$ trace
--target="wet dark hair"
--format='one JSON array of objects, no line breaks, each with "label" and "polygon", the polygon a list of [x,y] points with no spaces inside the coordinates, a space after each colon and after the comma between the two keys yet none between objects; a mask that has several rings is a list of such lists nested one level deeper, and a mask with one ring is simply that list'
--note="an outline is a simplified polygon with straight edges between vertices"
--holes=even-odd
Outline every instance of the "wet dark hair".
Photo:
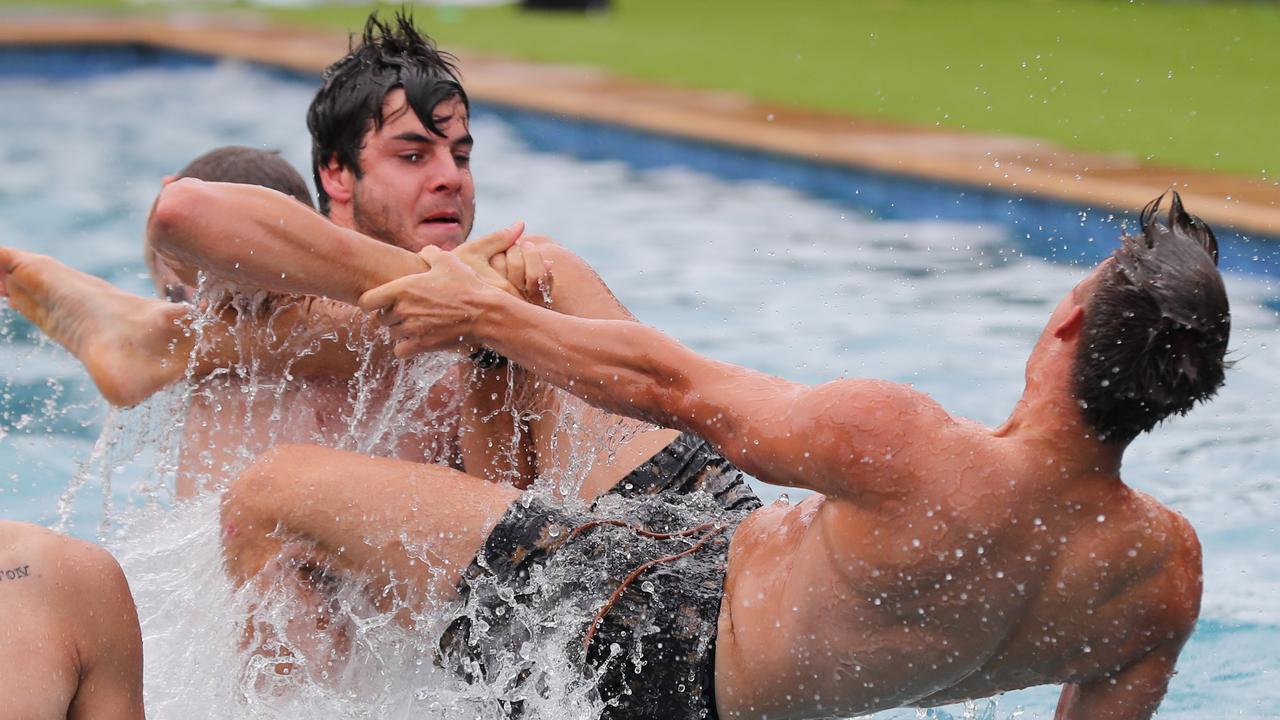
[{"label": "wet dark hair", "polygon": [[200,155],[177,173],[176,178],[193,178],[206,181],[260,185],[291,196],[310,207],[314,207],[314,203],[302,175],[276,152],[241,146],[224,146]]},{"label": "wet dark hair", "polygon": [[1217,267],[1218,251],[1216,236],[1204,221],[1184,211],[1179,194],[1173,191],[1166,225],[1156,216],[1168,192],[1147,205],[1140,215],[1141,233],[1123,236],[1110,264],[1103,268],[1086,305],[1081,341],[1073,366],[1074,385],[1085,419],[1102,441],[1126,443],[1173,414],[1184,414],[1200,401],[1209,399],[1222,385],[1228,363],[1225,359],[1230,329],[1230,312],[1224,284]]},{"label": "wet dark hair", "polygon": [[445,136],[432,119],[433,109],[443,101],[457,96],[469,110],[469,103],[453,56],[437,49],[431,39],[415,29],[412,14],[402,10],[397,12],[392,22],[383,22],[375,12],[367,18],[360,44],[352,46],[348,54],[328,67],[323,74],[324,81],[308,110],[307,125],[312,137],[312,164],[321,212],[328,214],[331,202],[321,182],[320,171],[335,157],[340,167],[349,168],[360,178],[359,153],[366,133],[383,125],[382,107],[387,93],[398,88],[403,88],[409,106],[428,131]]}]

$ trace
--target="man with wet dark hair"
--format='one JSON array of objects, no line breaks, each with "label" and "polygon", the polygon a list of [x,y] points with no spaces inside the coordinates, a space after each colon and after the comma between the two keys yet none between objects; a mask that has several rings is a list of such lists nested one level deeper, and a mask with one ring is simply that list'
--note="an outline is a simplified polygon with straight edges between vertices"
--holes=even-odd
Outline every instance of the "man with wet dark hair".
[{"label": "man with wet dark hair", "polygon": [[[1220,383],[1230,319],[1211,232],[1175,198],[1166,217],[1148,207],[1140,231],[1061,300],[1026,363],[1026,389],[1005,424],[991,429],[952,415],[911,387],[873,380],[841,380],[813,388],[704,358],[639,323],[576,318],[525,303],[492,289],[449,253],[429,248],[421,254],[432,268],[365,293],[360,303],[390,326],[398,354],[483,345],[601,408],[694,434],[764,482],[816,491],[801,504],[757,508],[732,504],[698,527],[587,516],[440,468],[415,469],[383,462],[376,481],[356,491],[346,481],[369,461],[348,453],[285,446],[269,453],[232,485],[223,507],[229,568],[242,579],[281,548],[280,536],[309,541],[334,569],[368,576],[373,590],[394,582],[411,605],[445,598],[452,583],[475,609],[446,633],[442,654],[478,683],[538,677],[538,669],[508,650],[539,639],[539,624],[582,623],[578,659],[599,685],[606,717],[842,717],[902,706],[930,707],[1040,684],[1064,684],[1056,716],[1059,720],[1140,719],[1154,715],[1197,618],[1202,589],[1200,546],[1187,520],[1125,484],[1119,474],[1134,407],[1155,409],[1140,421],[1146,428],[1210,396]],[[695,619],[710,587],[722,598],[710,653],[686,653],[683,638],[700,637]],[[1088,413],[1080,393],[1108,378],[1140,378],[1109,411]],[[1080,379],[1077,359],[1111,358],[1103,379]],[[1116,326],[1141,352],[1109,355],[1113,338],[1095,328]],[[1127,325],[1134,306],[1150,302],[1160,309],[1143,329]],[[722,582],[707,582],[722,540],[731,542]],[[518,682],[491,690],[513,699],[528,691]],[[432,549],[429,559],[406,550],[419,543]],[[539,586],[548,577],[564,578],[562,586]]]},{"label": "man with wet dark hair", "polygon": [[1212,230],[1185,211],[1176,192],[1162,223],[1159,198],[1141,213],[1141,230],[1060,302],[1027,364],[1027,389],[1005,425],[990,431],[950,415],[911,388],[872,381],[842,381],[810,388],[699,357],[656,332],[633,324],[587,322],[498,298],[442,252],[424,252],[432,270],[367,293],[361,302],[391,326],[398,356],[470,342],[494,348],[539,376],[609,410],[698,434],[762,481],[818,491],[798,507],[765,508],[748,517],[733,537],[715,661],[715,695],[722,716],[845,716],[902,705],[926,706],[979,697],[1033,684],[1065,683],[1058,718],[1149,718],[1163,695],[1180,649],[1194,626],[1201,594],[1199,546],[1187,521],[1119,481],[1120,458],[1132,437],[1210,397],[1222,385],[1230,318]]},{"label": "man with wet dark hair", "polygon": [[[320,169],[333,166],[350,170],[358,180],[363,177],[360,156],[368,130],[380,130],[388,119],[383,112],[387,94],[400,89],[408,106],[421,121],[426,131],[442,138],[447,135],[435,122],[435,108],[445,101],[456,99],[464,111],[469,111],[469,100],[460,82],[455,57],[437,49],[431,41],[417,30],[410,15],[399,13],[390,24],[373,15],[366,23],[361,40],[347,55],[326,69],[323,83],[307,112],[307,125],[312,137],[312,162],[321,213],[329,215],[331,202]],[[362,203],[358,196],[354,201],[359,207]],[[357,217],[363,212],[357,207]]]},{"label": "man with wet dark hair", "polygon": [[1184,211],[1179,196],[1174,192],[1168,226],[1159,223],[1155,214],[1164,195],[1148,205],[1140,216],[1141,234],[1125,237],[1113,260],[1101,268],[1090,306],[1096,310],[1088,316],[1082,331],[1086,341],[1081,347],[1074,366],[1076,392],[1088,422],[1097,429],[1100,439],[1125,444],[1172,414],[1185,414],[1194,404],[1210,397],[1222,385],[1227,364],[1223,359],[1229,333],[1228,302],[1216,266],[1218,256],[1216,239],[1210,227]]}]

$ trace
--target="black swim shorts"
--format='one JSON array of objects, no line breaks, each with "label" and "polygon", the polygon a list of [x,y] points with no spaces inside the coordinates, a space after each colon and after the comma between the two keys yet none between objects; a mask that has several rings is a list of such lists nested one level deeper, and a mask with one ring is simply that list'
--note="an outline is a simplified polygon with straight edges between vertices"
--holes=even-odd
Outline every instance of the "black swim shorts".
[{"label": "black swim shorts", "polygon": [[714,718],[714,647],[730,539],[738,524],[761,504],[739,471],[699,438],[684,434],[635,470],[587,510],[572,510],[528,492],[498,523],[459,584],[463,608],[441,638],[440,664],[456,669],[471,683],[484,683],[509,716],[519,716],[529,702],[583,690],[597,704],[603,702],[602,718]]}]

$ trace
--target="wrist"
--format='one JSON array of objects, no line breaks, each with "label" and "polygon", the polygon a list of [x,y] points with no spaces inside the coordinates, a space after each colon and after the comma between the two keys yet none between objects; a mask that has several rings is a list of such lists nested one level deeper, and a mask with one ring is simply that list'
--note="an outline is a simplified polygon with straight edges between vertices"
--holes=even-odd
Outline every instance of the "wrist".
[{"label": "wrist", "polygon": [[508,307],[514,298],[504,291],[492,287],[486,284],[479,284],[472,295],[470,304],[472,308],[471,317],[470,340],[485,347],[493,348],[493,342],[498,336],[498,330],[505,324],[503,319],[508,313]]}]

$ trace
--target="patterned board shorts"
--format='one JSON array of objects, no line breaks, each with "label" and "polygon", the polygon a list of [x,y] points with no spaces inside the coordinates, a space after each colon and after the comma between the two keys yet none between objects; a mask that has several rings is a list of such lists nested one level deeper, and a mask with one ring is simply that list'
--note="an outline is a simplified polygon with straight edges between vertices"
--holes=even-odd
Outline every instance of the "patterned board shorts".
[{"label": "patterned board shorts", "polygon": [[[586,511],[572,510],[528,492],[505,513],[458,584],[463,608],[441,638],[440,663],[461,673],[470,682],[483,682],[493,688],[508,715],[519,716],[532,694],[552,692],[529,648],[540,643],[560,643],[604,707],[602,718],[714,718],[714,648],[730,539],[739,522],[762,505],[737,469],[696,436],[684,434],[632,472]],[[576,624],[566,633],[565,621]]]}]

